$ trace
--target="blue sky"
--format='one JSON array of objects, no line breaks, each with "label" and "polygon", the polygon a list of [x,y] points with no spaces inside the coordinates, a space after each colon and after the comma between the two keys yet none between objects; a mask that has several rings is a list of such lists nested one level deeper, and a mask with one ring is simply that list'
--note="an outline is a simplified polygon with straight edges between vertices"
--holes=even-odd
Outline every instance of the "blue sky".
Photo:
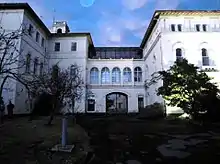
[{"label": "blue sky", "polygon": [[50,29],[52,24],[53,16],[55,16],[56,20],[63,20],[67,21],[72,33],[73,32],[90,32],[95,46],[139,46],[153,13],[157,9],[220,9],[220,0],[16,0],[0,0],[0,2],[28,2],[30,5],[41,18]]}]

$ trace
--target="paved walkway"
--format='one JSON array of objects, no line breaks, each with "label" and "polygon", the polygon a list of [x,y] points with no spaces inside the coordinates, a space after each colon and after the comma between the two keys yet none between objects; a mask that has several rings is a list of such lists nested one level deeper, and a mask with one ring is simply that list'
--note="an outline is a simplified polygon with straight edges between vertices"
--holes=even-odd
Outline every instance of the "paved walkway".
[{"label": "paved walkway", "polygon": [[119,117],[102,118],[87,117],[85,119],[81,119],[80,125],[84,127],[88,132],[91,138],[90,143],[95,155],[94,164],[106,164],[104,163],[120,164],[129,163],[129,164],[164,163],[201,163],[210,162],[210,159],[220,162],[219,154],[220,156],[220,134],[205,130],[202,128],[188,123],[184,121],[160,120],[137,120],[133,118]]}]

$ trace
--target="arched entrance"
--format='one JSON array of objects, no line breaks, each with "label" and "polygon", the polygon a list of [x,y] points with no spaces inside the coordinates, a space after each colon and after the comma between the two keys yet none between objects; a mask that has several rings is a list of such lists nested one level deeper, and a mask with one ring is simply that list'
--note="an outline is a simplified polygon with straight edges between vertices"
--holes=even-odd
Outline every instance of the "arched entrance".
[{"label": "arched entrance", "polygon": [[106,95],[106,112],[109,113],[127,113],[128,111],[128,96],[126,94],[119,92],[113,92]]}]

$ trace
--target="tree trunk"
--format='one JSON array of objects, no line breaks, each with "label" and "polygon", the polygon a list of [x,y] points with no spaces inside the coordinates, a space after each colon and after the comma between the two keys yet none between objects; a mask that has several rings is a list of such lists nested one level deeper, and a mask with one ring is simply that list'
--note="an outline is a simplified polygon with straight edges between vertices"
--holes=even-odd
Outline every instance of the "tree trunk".
[{"label": "tree trunk", "polygon": [[6,81],[9,76],[7,76],[9,75],[5,76],[1,84],[0,89],[0,96],[2,97],[3,88]]}]

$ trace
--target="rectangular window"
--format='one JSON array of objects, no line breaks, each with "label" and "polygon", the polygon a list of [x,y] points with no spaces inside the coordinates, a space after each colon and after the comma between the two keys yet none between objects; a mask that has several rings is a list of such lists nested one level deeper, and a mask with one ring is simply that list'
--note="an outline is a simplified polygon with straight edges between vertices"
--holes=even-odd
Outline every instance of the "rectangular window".
[{"label": "rectangular window", "polygon": [[200,30],[200,25],[198,24],[196,24],[196,31],[199,32]]},{"label": "rectangular window", "polygon": [[29,53],[26,57],[26,67],[25,71],[26,73],[30,73],[30,67],[31,55]]},{"label": "rectangular window", "polygon": [[45,40],[42,36],[41,42],[41,46],[44,47],[45,43]]},{"label": "rectangular window", "polygon": [[138,109],[144,108],[144,97],[142,96],[138,96]]},{"label": "rectangular window", "polygon": [[93,99],[88,99],[88,111],[95,111],[95,100]]},{"label": "rectangular window", "polygon": [[40,35],[39,32],[36,32],[36,42],[39,42]]},{"label": "rectangular window", "polygon": [[77,43],[76,42],[72,42],[71,45],[71,51],[77,51]]},{"label": "rectangular window", "polygon": [[36,74],[37,74],[38,61],[38,59],[36,57],[34,60],[34,68],[33,73]]},{"label": "rectangular window", "polygon": [[55,43],[54,51],[58,52],[59,50],[60,52],[60,43],[58,42]]},{"label": "rectangular window", "polygon": [[41,62],[40,65],[40,75],[43,75],[43,62]]},{"label": "rectangular window", "polygon": [[33,30],[33,26],[30,24],[29,23],[28,33],[31,37],[32,36]]},{"label": "rectangular window", "polygon": [[173,24],[171,24],[171,31],[175,31],[175,25]]},{"label": "rectangular window", "polygon": [[178,24],[178,31],[182,31],[182,25],[180,24]]},{"label": "rectangular window", "polygon": [[206,33],[207,29],[207,25],[205,24],[203,24],[202,27],[203,27],[203,31],[205,31]]}]

